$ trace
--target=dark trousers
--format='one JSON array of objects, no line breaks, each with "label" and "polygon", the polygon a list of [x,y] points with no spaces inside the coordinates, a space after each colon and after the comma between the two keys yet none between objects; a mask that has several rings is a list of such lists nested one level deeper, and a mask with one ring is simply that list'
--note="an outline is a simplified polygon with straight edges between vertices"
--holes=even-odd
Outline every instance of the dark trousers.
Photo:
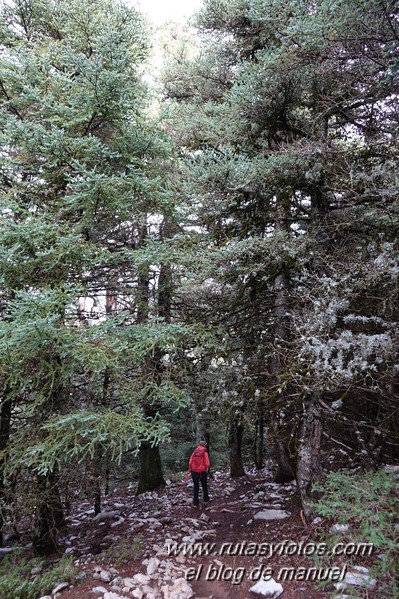
[{"label": "dark trousers", "polygon": [[191,472],[192,479],[194,484],[194,505],[199,505],[199,493],[200,481],[202,488],[204,501],[208,503],[209,499],[207,484],[207,471],[199,473],[197,472]]}]

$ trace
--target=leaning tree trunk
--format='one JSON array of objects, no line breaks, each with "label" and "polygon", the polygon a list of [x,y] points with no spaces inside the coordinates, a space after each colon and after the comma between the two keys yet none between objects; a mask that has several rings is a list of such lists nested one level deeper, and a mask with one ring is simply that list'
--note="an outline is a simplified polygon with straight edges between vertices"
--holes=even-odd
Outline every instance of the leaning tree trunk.
[{"label": "leaning tree trunk", "polygon": [[297,467],[297,481],[303,509],[306,520],[311,523],[315,516],[314,509],[310,506],[310,501],[314,498],[313,487],[314,483],[322,480],[321,457],[321,438],[322,434],[321,411],[317,394],[312,394],[305,402],[303,418],[299,441]]}]

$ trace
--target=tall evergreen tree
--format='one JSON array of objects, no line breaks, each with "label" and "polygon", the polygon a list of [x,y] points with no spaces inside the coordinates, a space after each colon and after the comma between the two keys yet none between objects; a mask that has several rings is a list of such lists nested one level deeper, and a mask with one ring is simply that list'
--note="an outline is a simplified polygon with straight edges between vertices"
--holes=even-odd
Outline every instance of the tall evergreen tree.
[{"label": "tall evergreen tree", "polygon": [[[387,455],[394,407],[390,399],[396,375],[392,365],[397,334],[397,318],[391,302],[398,275],[391,254],[396,246],[397,206],[394,166],[397,156],[397,81],[393,58],[398,38],[396,3],[375,1],[338,2],[207,0],[197,20],[201,37],[196,58],[179,55],[165,73],[165,92],[174,103],[177,116],[175,132],[185,147],[191,176],[184,190],[196,207],[197,220],[220,266],[214,278],[212,298],[206,263],[203,278],[208,284],[209,311],[229,330],[231,351],[241,354],[246,375],[265,400],[257,406],[267,410],[269,430],[276,444],[280,466],[279,478],[292,477],[290,459],[295,469],[306,514],[313,482],[321,476],[322,420],[328,425],[336,398],[347,397],[346,408],[368,417],[368,426],[377,427]],[[378,295],[384,302],[370,300],[383,277],[387,277]],[[370,420],[372,404],[380,406]],[[343,414],[342,422],[358,423]],[[371,274],[365,278],[361,261]],[[359,297],[370,297],[363,305]]]},{"label": "tall evergreen tree", "polygon": [[[18,472],[20,481],[35,487],[36,522],[34,540],[37,553],[48,554],[57,548],[57,532],[63,520],[60,484],[71,463],[90,461],[93,475],[98,480],[107,458],[119,459],[126,448],[137,451],[143,442],[155,446],[168,435],[158,410],[146,411],[149,402],[179,402],[184,394],[172,381],[168,371],[148,370],[149,358],[159,349],[171,353],[183,331],[157,318],[156,309],[150,310],[151,283],[156,290],[156,275],[148,276],[154,257],[145,255],[145,242],[169,201],[162,174],[169,148],[155,123],[149,117],[149,99],[142,79],[148,44],[145,23],[136,10],[108,0],[17,0],[2,7],[0,75],[1,129],[0,199],[1,203],[0,264],[1,321],[0,326],[0,375],[2,380],[0,494],[4,500],[7,488],[7,472]],[[96,484],[96,510],[101,508]]]}]

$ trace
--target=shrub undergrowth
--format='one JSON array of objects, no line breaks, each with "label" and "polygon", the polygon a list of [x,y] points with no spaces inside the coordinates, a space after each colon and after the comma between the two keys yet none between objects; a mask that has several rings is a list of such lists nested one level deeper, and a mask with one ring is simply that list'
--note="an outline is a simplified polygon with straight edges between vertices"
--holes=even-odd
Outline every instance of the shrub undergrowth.
[{"label": "shrub undergrowth", "polygon": [[[49,594],[56,585],[61,582],[72,582],[76,576],[76,572],[70,557],[63,557],[54,565],[47,569],[44,561],[37,559],[31,560],[25,559],[16,553],[5,557],[0,562],[0,597],[4,598],[21,599],[36,599],[42,595]],[[32,576],[32,571],[35,567],[40,571],[36,574]]]},{"label": "shrub undergrowth", "polygon": [[[399,481],[395,474],[381,470],[376,472],[369,472],[361,474],[330,473],[323,484],[318,486],[315,490],[322,491],[323,496],[314,506],[318,514],[331,520],[338,524],[349,524],[348,531],[334,533],[330,532],[325,540],[330,547],[338,543],[351,543],[356,546],[362,543],[371,543],[373,547],[371,575],[378,580],[378,597],[399,599]],[[360,565],[361,557],[355,555],[345,556],[346,562]]]}]

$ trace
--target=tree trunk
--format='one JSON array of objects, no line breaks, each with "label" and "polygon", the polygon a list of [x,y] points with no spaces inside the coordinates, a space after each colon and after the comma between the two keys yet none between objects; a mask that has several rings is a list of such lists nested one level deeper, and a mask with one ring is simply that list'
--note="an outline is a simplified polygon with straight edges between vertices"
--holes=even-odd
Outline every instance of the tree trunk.
[{"label": "tree trunk", "polygon": [[290,482],[295,479],[295,474],[289,460],[288,453],[285,446],[281,440],[277,441],[273,450],[273,456],[277,462],[277,469],[274,475],[274,482],[277,483],[282,484]]},{"label": "tree trunk", "polygon": [[162,485],[166,485],[163,475],[162,467],[159,450],[159,446],[152,447],[148,441],[141,443],[139,456],[140,462],[139,482],[136,494],[137,495],[153,490]]},{"label": "tree trunk", "polygon": [[317,395],[313,393],[305,402],[303,418],[299,442],[297,466],[297,481],[305,517],[309,523],[315,516],[313,509],[309,506],[309,501],[313,498],[312,489],[313,484],[322,480],[321,457],[321,440],[322,434],[321,411]]},{"label": "tree trunk", "polygon": [[[100,514],[102,507],[102,486],[103,474],[105,469],[103,465],[105,458],[102,447],[98,444],[95,449],[93,463],[93,485],[94,489],[93,494],[95,515]],[[111,381],[109,368],[107,366],[104,373],[103,392],[100,401],[101,406],[107,406],[108,391]],[[106,314],[108,317],[111,313],[109,307],[114,305],[116,310],[116,298],[107,292],[106,297]]]},{"label": "tree trunk", "polygon": [[94,510],[95,516],[101,512],[102,504],[101,481],[101,452],[96,449],[95,456],[95,471],[93,479],[94,485],[93,500],[94,498]]},{"label": "tree trunk", "polygon": [[[284,360],[283,360],[285,345],[289,337],[289,324],[287,315],[289,312],[289,291],[290,283],[288,275],[283,272],[275,277],[274,286],[275,301],[274,304],[274,352],[271,361],[271,372],[274,384],[277,388],[281,382],[281,378],[284,368]],[[274,478],[275,482],[282,483],[288,482],[296,478],[288,459],[288,451],[285,442],[291,431],[288,432],[284,422],[279,425],[275,416],[274,421],[270,423],[275,441],[273,450],[273,454],[277,462],[277,470]],[[276,224],[276,231],[282,231],[288,233],[288,229],[290,202],[289,196],[282,196],[279,200],[277,205]]]},{"label": "tree trunk", "polygon": [[36,556],[47,556],[57,552],[59,550],[57,539],[59,531],[65,524],[62,506],[58,486],[58,476],[54,473],[50,473],[46,475],[37,475],[37,503],[35,519],[35,528],[33,538],[33,548]]},{"label": "tree trunk", "polygon": [[259,401],[257,409],[258,409],[258,417],[256,421],[256,425],[254,447],[254,457],[255,465],[257,469],[262,469],[264,465],[264,406],[263,401]]},{"label": "tree trunk", "polygon": [[232,420],[229,431],[229,438],[230,460],[230,473],[232,477],[240,477],[245,476],[242,457],[242,438],[244,430],[243,425],[236,420]]},{"label": "tree trunk", "polygon": [[[322,435],[321,408],[319,401],[319,392],[313,391],[304,402],[304,412],[302,418],[302,424],[299,438],[297,458],[297,481],[305,518],[309,522],[316,516],[309,503],[312,498],[312,485],[322,479],[321,460],[321,439]],[[331,240],[329,230],[325,223],[325,219],[329,209],[327,198],[323,192],[324,176],[321,176],[320,182],[311,189],[311,207],[313,226],[313,237],[319,249],[319,253],[327,252]],[[324,264],[320,257],[314,264],[314,271],[321,275],[324,271]],[[328,127],[328,120],[325,124],[326,132]]]},{"label": "tree trunk", "polygon": [[[10,434],[10,428],[12,405],[11,399],[6,388],[2,401],[0,415],[1,418],[0,423],[0,450],[1,452],[5,451],[8,445]],[[0,461],[0,546],[3,546],[4,539],[3,536],[4,519],[5,497],[5,487],[6,485],[4,469],[5,462],[3,457]]]}]

